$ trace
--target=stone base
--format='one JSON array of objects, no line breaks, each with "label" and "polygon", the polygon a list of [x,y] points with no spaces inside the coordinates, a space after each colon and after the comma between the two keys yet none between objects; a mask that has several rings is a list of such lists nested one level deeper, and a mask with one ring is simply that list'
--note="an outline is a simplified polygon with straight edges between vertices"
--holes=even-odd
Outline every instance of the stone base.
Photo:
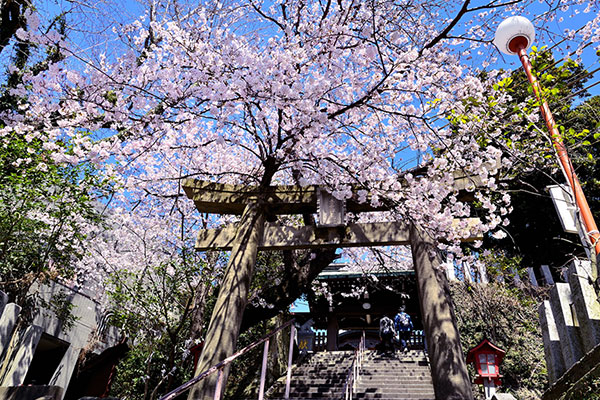
[{"label": "stone base", "polygon": [[33,385],[31,386],[4,387],[0,387],[0,400],[58,400],[62,399],[63,389],[57,386],[37,385]]},{"label": "stone base", "polygon": [[600,341],[600,305],[591,281],[591,263],[588,261],[578,260],[574,260],[569,267],[570,283],[572,296],[572,300],[576,310],[584,351],[588,352],[594,348]]},{"label": "stone base", "polygon": [[516,399],[512,394],[500,393],[495,393],[491,400],[516,400]]}]

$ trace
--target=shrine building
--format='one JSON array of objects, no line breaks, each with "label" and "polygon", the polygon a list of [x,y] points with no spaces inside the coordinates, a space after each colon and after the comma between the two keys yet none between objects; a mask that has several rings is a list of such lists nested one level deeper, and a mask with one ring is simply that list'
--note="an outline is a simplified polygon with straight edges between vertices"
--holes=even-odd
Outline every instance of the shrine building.
[{"label": "shrine building", "polygon": [[405,306],[405,310],[411,317],[413,324],[413,330],[410,342],[412,349],[423,349],[423,329],[414,270],[401,270],[366,273],[350,270],[348,264],[333,263],[317,276],[317,283],[325,286],[331,296],[319,295],[312,295],[308,297],[309,312],[294,313],[298,324],[302,325],[298,333],[298,343],[301,351],[331,351],[356,349],[364,331],[367,349],[375,349],[379,342],[379,320],[386,315],[393,320],[400,306]]}]

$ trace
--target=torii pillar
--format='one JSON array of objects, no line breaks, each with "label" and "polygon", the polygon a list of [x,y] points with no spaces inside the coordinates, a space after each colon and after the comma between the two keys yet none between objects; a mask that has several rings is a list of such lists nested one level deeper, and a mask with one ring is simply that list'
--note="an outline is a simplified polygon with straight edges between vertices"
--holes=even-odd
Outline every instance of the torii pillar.
[{"label": "torii pillar", "polygon": [[[205,337],[204,345],[195,370],[196,376],[235,353],[244,311],[246,306],[259,244],[264,233],[264,225],[265,219],[263,206],[257,202],[252,202],[246,206],[236,230],[233,248],[223,278],[215,306]],[[219,378],[218,374],[212,374],[201,381],[190,390],[188,399],[213,399]],[[222,395],[229,371],[228,366],[222,372],[220,379],[223,386],[220,390]]]},{"label": "torii pillar", "polygon": [[[473,396],[454,316],[448,285],[444,272],[440,269],[441,259],[435,241],[413,224],[402,222],[391,222],[344,224],[341,218],[347,208],[350,212],[382,211],[386,208],[376,208],[350,200],[343,204],[317,187],[282,186],[259,189],[255,187],[185,180],[183,186],[188,197],[194,201],[199,211],[242,215],[239,224],[199,231],[196,246],[198,250],[216,249],[232,250],[206,336],[205,344],[195,372],[198,375],[234,354],[258,250],[272,250],[400,245],[411,245],[422,316],[432,370],[432,377],[437,400],[472,400]],[[289,214],[320,211],[320,225],[298,227],[284,226],[265,222],[265,214]],[[217,385],[217,375],[213,374],[196,385],[188,396],[188,400],[213,399]],[[472,226],[479,222],[472,218],[467,225]],[[227,368],[223,373],[223,383],[227,380]],[[480,237],[471,237],[465,240],[476,240]]]},{"label": "torii pillar", "polygon": [[419,300],[429,358],[431,366],[431,371],[436,400],[452,400],[473,399],[472,390],[461,345],[446,275],[440,266],[442,261],[439,251],[434,240],[412,223],[410,229],[411,250],[418,288]]}]

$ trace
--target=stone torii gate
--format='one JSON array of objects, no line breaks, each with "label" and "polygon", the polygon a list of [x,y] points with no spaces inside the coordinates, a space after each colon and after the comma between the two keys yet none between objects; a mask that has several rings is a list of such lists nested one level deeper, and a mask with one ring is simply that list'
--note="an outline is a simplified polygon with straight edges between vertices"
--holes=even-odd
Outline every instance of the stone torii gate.
[{"label": "stone torii gate", "polygon": [[[410,245],[418,288],[420,305],[429,353],[436,399],[473,399],[472,392],[453,311],[447,282],[444,271],[438,267],[442,261],[435,241],[417,226],[409,222],[345,223],[345,212],[386,211],[385,207],[376,207],[350,199],[341,202],[319,186],[273,186],[265,187],[213,183],[186,178],[182,186],[188,198],[193,201],[201,213],[242,214],[239,223],[216,229],[201,230],[196,241],[196,250],[223,249],[231,253],[207,332],[204,347],[195,372],[196,376],[234,353],[246,304],[258,250],[304,249],[396,245]],[[271,222],[276,214],[318,213],[319,220],[316,226],[284,226]],[[213,375],[198,383],[191,391],[188,399],[213,399],[217,376]],[[461,189],[472,184],[465,179],[456,181],[456,188]],[[478,219],[467,219],[468,227],[478,223]],[[223,371],[225,382],[229,371]],[[464,240],[475,240],[481,238],[471,237]]]}]

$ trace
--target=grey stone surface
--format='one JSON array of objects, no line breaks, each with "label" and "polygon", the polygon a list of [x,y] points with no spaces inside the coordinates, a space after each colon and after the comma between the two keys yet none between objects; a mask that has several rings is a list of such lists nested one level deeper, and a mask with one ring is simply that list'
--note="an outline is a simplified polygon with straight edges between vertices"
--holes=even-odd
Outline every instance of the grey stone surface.
[{"label": "grey stone surface", "polygon": [[543,274],[546,286],[547,285],[554,285],[554,283],[555,283],[551,273],[550,269],[548,265],[541,265],[542,274]]},{"label": "grey stone surface", "polygon": [[10,341],[21,307],[13,303],[10,303],[5,306],[2,314],[0,318],[0,358],[4,353]]},{"label": "grey stone surface", "polygon": [[446,268],[446,274],[448,281],[452,282],[458,280],[456,279],[455,266],[453,261],[451,261],[447,260],[445,264]]},{"label": "grey stone surface", "polygon": [[538,309],[544,345],[545,358],[548,372],[548,378],[551,383],[555,382],[566,370],[563,358],[560,340],[558,332],[550,304],[550,302],[546,300],[541,303]]},{"label": "grey stone surface", "polygon": [[11,342],[11,347],[14,342],[14,350],[9,349],[7,356],[10,357],[11,362],[6,365],[6,371],[2,379],[1,386],[17,386],[23,384],[26,375],[34,355],[35,350],[43,332],[41,327],[33,325],[28,327],[23,331],[15,333],[19,336]]},{"label": "grey stone surface", "polygon": [[64,390],[60,387],[55,386],[37,385],[31,386],[9,387],[0,387],[0,400],[58,400],[62,399]]},{"label": "grey stone surface", "polygon": [[550,292],[550,303],[562,347],[563,358],[567,369],[582,357],[584,353],[580,335],[579,327],[575,323],[572,305],[573,304],[569,285],[565,283],[556,283]]},{"label": "grey stone surface", "polygon": [[345,201],[338,199],[324,189],[318,188],[317,191],[317,208],[319,217],[317,226],[322,227],[331,227],[344,226],[345,222]]},{"label": "grey stone surface", "polygon": [[519,287],[523,286],[523,283],[517,269],[513,268],[512,267],[510,271],[513,276],[513,282],[515,286]]},{"label": "grey stone surface", "polygon": [[591,282],[591,263],[586,260],[573,260],[569,267],[569,272],[570,278],[569,283],[573,301],[577,313],[584,351],[587,352],[593,349],[600,341],[600,304],[597,300],[596,294]]},{"label": "grey stone surface", "polygon": [[[107,319],[101,304],[95,299],[103,293],[95,293],[81,289],[77,290],[56,282],[48,283],[34,285],[31,290],[38,297],[46,302],[50,302],[54,296],[59,294],[73,305],[72,312],[73,322],[67,326],[49,310],[40,309],[34,317],[33,326],[22,330],[18,334],[12,333],[20,308],[17,304],[8,304],[0,318],[0,355],[5,351],[6,355],[0,365],[0,386],[16,386],[23,382],[41,336],[43,333],[70,344],[51,379],[51,384],[63,389],[67,387],[75,367],[79,354],[84,347],[98,353],[118,343],[120,335],[117,329],[107,325]],[[62,400],[65,390],[52,394],[52,400]],[[15,397],[11,394],[11,399],[21,399],[20,394]]]},{"label": "grey stone surface", "polygon": [[485,284],[489,283],[489,279],[487,274],[487,270],[485,266],[483,264],[479,264],[477,268],[478,268],[480,283]]},{"label": "grey stone surface", "polygon": [[535,273],[533,268],[529,267],[527,270],[530,283],[533,286],[539,286],[538,283]]},{"label": "grey stone surface", "polygon": [[471,267],[469,263],[467,262],[462,262],[462,265],[464,277],[465,282],[467,282],[471,283],[473,280]]},{"label": "grey stone surface", "polygon": [[502,393],[495,393],[491,400],[516,400],[516,399],[512,394]]},{"label": "grey stone surface", "polygon": [[0,315],[2,315],[4,308],[8,302],[8,295],[5,293],[1,291],[0,292]]},{"label": "grey stone surface", "polygon": [[[58,386],[63,388],[67,388],[70,381],[80,353],[82,349],[70,346],[65,353],[59,365],[55,371],[54,374],[50,380],[49,384]],[[62,395],[56,400],[62,400]]]},{"label": "grey stone surface", "polygon": [[[51,300],[53,295],[62,292],[66,293],[69,300],[73,305],[72,314],[75,319],[73,326],[69,329],[64,329],[63,321],[56,318],[49,318],[48,313],[40,312],[35,317],[33,323],[43,328],[44,332],[69,343],[74,347],[80,349],[84,347],[93,339],[100,339],[93,350],[98,353],[111,346],[117,343],[119,339],[118,334],[115,329],[99,329],[102,324],[103,310],[99,303],[88,296],[55,282],[54,281],[37,288],[38,294],[47,302]],[[104,332],[97,332],[100,330]]]},{"label": "grey stone surface", "polygon": [[[54,281],[37,288],[38,293],[45,301],[49,301],[56,293],[64,292],[73,306],[72,314],[75,319],[72,327],[65,328],[63,321],[56,318],[49,318],[48,313],[40,312],[34,317],[34,323],[42,327],[44,332],[70,344],[52,377],[50,383],[61,387],[67,388],[77,362],[78,355],[85,346],[96,353],[100,353],[107,348],[116,344],[120,337],[118,330],[113,327],[107,326],[101,305],[91,297],[92,293],[81,290],[76,291]],[[63,393],[57,400],[62,400]],[[90,343],[94,343],[93,347],[89,347]]]}]

